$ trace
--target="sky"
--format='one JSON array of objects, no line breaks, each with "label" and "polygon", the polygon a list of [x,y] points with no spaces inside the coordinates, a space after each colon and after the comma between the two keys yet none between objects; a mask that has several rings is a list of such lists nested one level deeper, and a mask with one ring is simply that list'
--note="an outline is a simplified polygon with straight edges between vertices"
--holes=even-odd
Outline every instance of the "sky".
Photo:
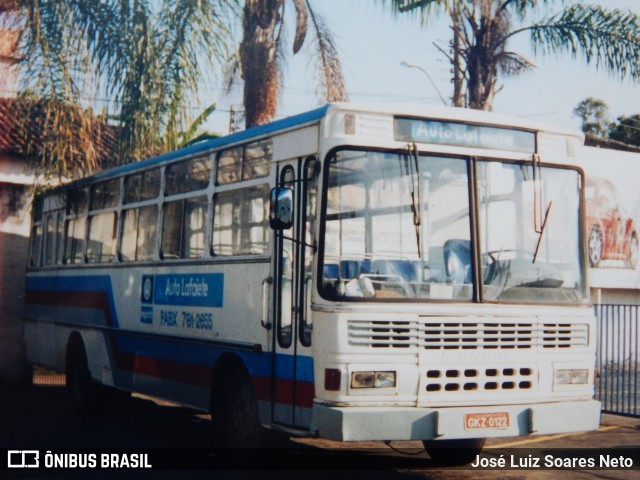
[{"label": "sky", "polygon": [[[421,103],[425,105],[442,105],[439,95],[423,71],[402,66],[401,62],[417,65],[427,71],[444,97],[449,98],[452,92],[450,65],[442,53],[434,46],[434,42],[446,49],[449,41],[449,21],[444,15],[422,27],[418,17],[407,14],[396,16],[379,0],[312,0],[312,4],[331,30],[342,62],[349,97],[352,102],[380,103]],[[526,33],[514,37],[508,48],[527,57],[538,67],[516,77],[502,78],[498,84],[503,86],[495,98],[494,111],[578,129],[581,122],[571,113],[580,101],[591,96],[602,100],[608,105],[611,118],[640,113],[640,84],[618,80],[585,64],[580,58],[574,59],[569,55],[533,55]],[[279,118],[310,110],[322,104],[316,94],[312,67],[304,49],[296,55],[290,54],[278,111]],[[229,110],[241,108],[240,84],[227,93],[218,83],[208,87],[218,94],[213,96],[219,107],[209,120],[208,129],[228,134]],[[590,0],[609,8],[626,8],[640,14],[640,0]],[[556,7],[549,7],[548,13],[559,11],[560,1]],[[290,22],[287,34],[292,35],[294,22]]]}]

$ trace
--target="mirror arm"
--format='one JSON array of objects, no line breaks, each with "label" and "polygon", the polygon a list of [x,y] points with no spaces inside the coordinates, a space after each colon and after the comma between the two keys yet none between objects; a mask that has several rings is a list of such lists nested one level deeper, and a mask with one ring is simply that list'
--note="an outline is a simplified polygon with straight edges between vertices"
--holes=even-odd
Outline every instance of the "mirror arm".
[{"label": "mirror arm", "polygon": [[317,244],[315,241],[313,244],[309,244],[285,235],[282,235],[282,238],[291,241],[296,244],[305,246],[311,248],[312,248],[314,254],[317,253],[318,247],[317,249]]}]

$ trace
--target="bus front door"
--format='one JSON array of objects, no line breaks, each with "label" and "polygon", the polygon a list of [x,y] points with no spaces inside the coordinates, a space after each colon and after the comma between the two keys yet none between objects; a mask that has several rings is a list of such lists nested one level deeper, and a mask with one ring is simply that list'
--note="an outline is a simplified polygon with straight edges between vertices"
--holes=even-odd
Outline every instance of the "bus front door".
[{"label": "bus front door", "polygon": [[314,229],[317,187],[318,161],[313,157],[297,159],[279,164],[278,174],[278,186],[290,188],[294,191],[294,220],[292,229],[276,232],[273,272],[274,284],[273,292],[274,332],[272,374],[272,420],[276,424],[297,429],[305,428],[310,425],[314,394],[313,383],[313,366],[311,354],[311,318],[309,314],[312,263],[315,249]]}]

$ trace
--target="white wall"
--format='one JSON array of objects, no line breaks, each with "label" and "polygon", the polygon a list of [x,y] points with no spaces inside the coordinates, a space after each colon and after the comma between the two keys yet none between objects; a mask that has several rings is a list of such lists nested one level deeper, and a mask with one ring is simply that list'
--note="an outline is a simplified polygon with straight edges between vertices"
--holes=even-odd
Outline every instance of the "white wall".
[{"label": "white wall", "polygon": [[31,188],[27,183],[30,177],[24,174],[23,165],[11,159],[0,156],[0,382],[22,383],[30,380],[31,376],[30,369],[26,361],[22,319],[24,292],[25,269],[27,262],[28,241],[30,228],[30,208]]}]

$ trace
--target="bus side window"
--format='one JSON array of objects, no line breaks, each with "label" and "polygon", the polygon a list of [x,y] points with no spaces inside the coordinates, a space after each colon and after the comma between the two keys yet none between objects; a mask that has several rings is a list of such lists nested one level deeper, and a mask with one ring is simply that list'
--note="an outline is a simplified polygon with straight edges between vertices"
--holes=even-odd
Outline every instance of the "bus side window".
[{"label": "bus side window", "polygon": [[61,261],[63,256],[63,241],[64,211],[60,209],[52,211],[46,215],[45,219],[44,236],[43,240],[44,244],[43,246],[44,254],[43,264],[49,266],[54,265]]},{"label": "bus side window", "polygon": [[218,156],[216,185],[225,185],[243,181],[266,177],[270,171],[273,144],[271,139],[267,139],[248,144],[244,146],[236,147],[222,151]]},{"label": "bus side window", "polygon": [[130,209],[123,212],[122,219],[122,230],[120,246],[120,258],[124,261],[130,261],[135,260],[140,261],[151,260],[154,258],[156,239],[157,217],[158,210],[156,204],[136,209]]},{"label": "bus side window", "polygon": [[55,241],[56,221],[56,217],[57,217],[55,213],[50,213],[45,216],[44,239],[44,259],[43,264],[49,266],[55,264],[55,259],[54,255],[55,251]]},{"label": "bus side window", "polygon": [[264,177],[268,175],[270,170],[270,161],[272,157],[272,140],[265,140],[246,145],[242,179],[247,180]]},{"label": "bus side window", "polygon": [[40,252],[42,236],[42,224],[32,226],[31,241],[30,248],[29,265],[32,267],[38,267],[39,265]]},{"label": "bus side window", "polygon": [[160,191],[160,169],[155,169],[132,175],[125,178],[125,189],[124,202],[125,204],[138,202],[153,199],[157,197]]},{"label": "bus side window", "polygon": [[87,262],[92,263],[99,263],[110,262],[113,256],[114,250],[114,244],[116,225],[116,215],[113,211],[94,215],[89,218],[89,239],[87,249]]},{"label": "bus side window", "polygon": [[267,252],[269,233],[268,225],[269,189],[267,184],[227,192],[219,193],[214,196],[214,211],[212,247],[215,255],[240,255],[263,254]]},{"label": "bus side window", "polygon": [[237,147],[221,152],[218,158],[217,181],[217,185],[224,185],[240,181],[242,173],[242,169],[243,147]]},{"label": "bus side window", "polygon": [[91,210],[97,210],[116,206],[119,202],[120,188],[120,178],[110,180],[98,183],[91,186],[90,193],[91,196],[90,205]]},{"label": "bus side window", "polygon": [[208,156],[175,163],[168,166],[165,173],[166,180],[165,195],[171,195],[199,190],[207,188],[209,184],[211,172],[211,163]]},{"label": "bus side window", "polygon": [[66,237],[65,246],[64,263],[69,264],[77,264],[82,263],[85,243],[87,220],[87,216],[80,216],[66,221]]},{"label": "bus side window", "polygon": [[208,205],[207,199],[204,195],[192,198],[184,199],[166,203],[164,207],[161,254],[163,259],[195,258],[201,258],[204,252],[206,216]]}]

